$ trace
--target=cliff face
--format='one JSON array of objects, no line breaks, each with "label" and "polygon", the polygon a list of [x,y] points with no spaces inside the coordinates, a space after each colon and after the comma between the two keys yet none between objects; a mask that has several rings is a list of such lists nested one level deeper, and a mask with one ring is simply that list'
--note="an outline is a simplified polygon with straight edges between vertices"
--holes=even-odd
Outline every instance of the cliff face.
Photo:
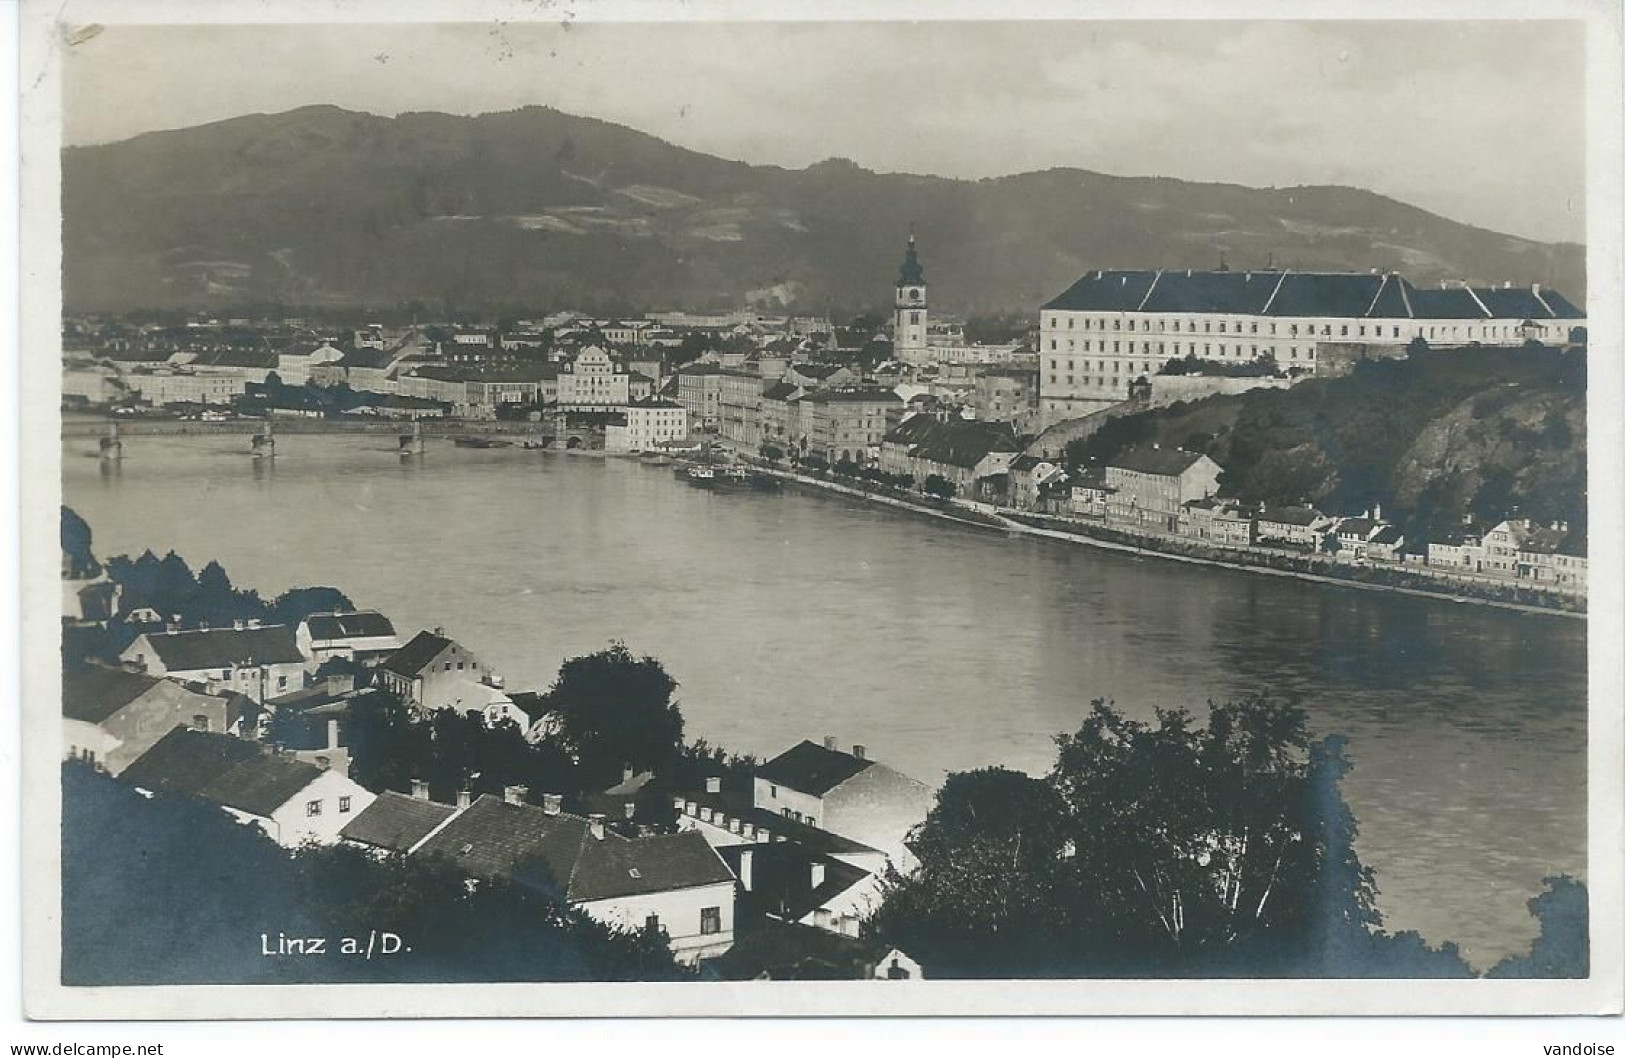
[{"label": "cliff face", "polygon": [[1464,225],[1370,192],[1346,187],[1253,188],[1060,169],[972,181],[871,171],[836,159],[798,170],[746,164],[689,151],[625,127],[538,107],[470,117],[423,113],[387,118],[327,106],[262,114],[63,152],[64,290],[69,309],[217,306],[269,300],[298,305],[398,305],[419,300],[431,311],[496,307],[616,309],[763,303],[836,311],[888,306],[909,225],[916,226],[934,304],[957,313],[1031,312],[1090,269],[1120,267],[1209,268],[1225,253],[1232,267],[1400,271],[1419,284],[1451,279],[1548,283],[1578,303],[1585,296],[1583,247],[1532,242]]},{"label": "cliff face", "polygon": [[1454,512],[1492,517],[1515,507],[1543,521],[1562,520],[1584,524],[1586,493],[1586,411],[1584,393],[1526,387],[1505,382],[1472,395],[1424,427],[1394,469],[1394,503],[1404,510],[1437,509],[1442,516]]},{"label": "cliff face", "polygon": [[1256,391],[1181,404],[1115,420],[1070,451],[1075,460],[1107,460],[1130,445],[1154,443],[1205,452],[1225,469],[1219,483],[1224,494],[1276,506],[1307,502],[1333,514],[1351,514],[1378,504],[1411,533],[1446,532],[1471,518],[1484,523],[1515,512],[1545,522],[1586,523],[1586,352],[1535,348],[1436,350],[1406,359],[1364,363],[1347,377],[1306,381],[1286,391]]}]

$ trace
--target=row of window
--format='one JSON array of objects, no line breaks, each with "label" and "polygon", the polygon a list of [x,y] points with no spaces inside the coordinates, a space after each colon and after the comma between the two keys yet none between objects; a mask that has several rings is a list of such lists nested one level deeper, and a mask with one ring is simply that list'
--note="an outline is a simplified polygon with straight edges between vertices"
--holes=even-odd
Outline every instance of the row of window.
[{"label": "row of window", "polygon": [[[314,817],[323,815],[323,800],[317,799],[306,802],[306,817]],[[351,812],[351,796],[339,796],[338,801],[338,811],[341,815]]]},{"label": "row of window", "polygon": [[[1156,342],[1155,355],[1198,355],[1197,343],[1186,343],[1183,350],[1179,342],[1170,343]],[[1249,355],[1255,358],[1261,355],[1260,347],[1255,344],[1244,349],[1241,345],[1231,346],[1219,344],[1216,351],[1220,358],[1238,357]],[[1126,343],[1114,340],[1110,344],[1110,352],[1114,354],[1126,353],[1132,356],[1136,351],[1133,340]],[[1200,356],[1209,357],[1214,356],[1215,350],[1213,343],[1201,343]],[[1140,343],[1139,352],[1146,355],[1153,354],[1153,343],[1145,341]],[[1301,359],[1315,360],[1315,348],[1306,346]],[[1300,359],[1298,346],[1290,346],[1287,351],[1288,359]],[[1081,351],[1094,352],[1092,341],[1085,339]],[[1068,352],[1076,351],[1076,342],[1068,338],[1066,348]],[[1058,351],[1058,340],[1050,339],[1050,351]],[[1107,344],[1103,339],[1098,352],[1107,353]],[[1262,353],[1273,353],[1272,349],[1266,345]],[[1050,365],[1057,366],[1053,358]]]}]

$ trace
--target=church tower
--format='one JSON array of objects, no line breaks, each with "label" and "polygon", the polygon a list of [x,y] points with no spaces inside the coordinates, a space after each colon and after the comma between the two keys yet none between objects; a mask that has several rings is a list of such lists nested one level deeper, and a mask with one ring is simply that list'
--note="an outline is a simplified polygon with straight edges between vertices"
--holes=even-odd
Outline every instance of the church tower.
[{"label": "church tower", "polygon": [[925,277],[917,255],[914,235],[911,229],[909,236],[905,258],[900,269],[896,287],[893,345],[894,357],[906,363],[925,363],[927,347],[927,303]]}]

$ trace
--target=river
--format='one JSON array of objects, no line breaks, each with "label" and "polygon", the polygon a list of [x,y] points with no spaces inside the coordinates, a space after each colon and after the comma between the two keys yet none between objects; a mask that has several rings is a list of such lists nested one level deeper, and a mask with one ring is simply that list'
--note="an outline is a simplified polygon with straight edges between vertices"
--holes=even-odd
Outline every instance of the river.
[{"label": "river", "polygon": [[1585,622],[1186,565],[956,526],[823,493],[721,494],[688,488],[667,469],[630,461],[512,449],[473,450],[434,440],[423,458],[402,460],[386,437],[285,435],[272,462],[250,460],[241,436],[128,438],[123,463],[102,466],[92,437],[64,439],[64,499],[91,523],[99,555],[175,550],[197,567],[218,558],[236,583],[270,596],[291,586],[326,584],[392,616],[403,635],[441,625],[518,688],[548,685],[563,658],[599,649],[613,638],[661,659],[677,680],[689,735],[761,755],[829,734],[934,785],[948,772],[996,764],[1042,773],[1053,760],[1052,736],[1075,729],[1096,696],[1137,715],[1258,691],[1301,699],[1318,734],[1344,734],[1355,766],[1344,792],[1360,824],[1359,853],[1376,872],[1386,927],[1456,941],[1477,968],[1526,947],[1538,928],[1524,905],[1550,873],[1585,874]]}]

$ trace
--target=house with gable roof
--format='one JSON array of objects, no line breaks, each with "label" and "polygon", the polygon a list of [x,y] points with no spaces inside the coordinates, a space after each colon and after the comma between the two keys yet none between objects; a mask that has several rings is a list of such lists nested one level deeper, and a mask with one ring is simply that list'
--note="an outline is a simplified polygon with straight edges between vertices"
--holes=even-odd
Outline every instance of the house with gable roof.
[{"label": "house with gable roof", "polygon": [[235,627],[187,630],[171,632],[150,631],[139,635],[120,655],[120,660],[150,675],[203,685],[207,690],[236,692],[257,703],[301,687],[309,661],[300,651],[295,630],[288,626],[244,622]]},{"label": "house with gable roof", "polygon": [[754,803],[757,808],[849,838],[883,852],[904,870],[913,859],[905,847],[908,834],[929,813],[934,795],[927,785],[869,758],[865,747],[855,744],[849,752],[838,749],[834,737],[828,737],[822,745],[805,740],[757,768],[754,778]]},{"label": "house with gable roof", "polygon": [[336,770],[322,768],[274,751],[259,743],[222,734],[176,727],[125,768],[120,779],[142,791],[182,794],[215,805],[241,821],[257,824],[276,843],[290,848],[310,842],[324,845],[337,843],[342,826],[371,805],[375,795]]},{"label": "house with gable roof", "polygon": [[1179,533],[1185,503],[1213,496],[1218,490],[1219,465],[1205,455],[1176,448],[1153,445],[1132,447],[1112,458],[1105,467],[1105,484],[1115,490],[1106,496],[1107,518],[1155,532]]},{"label": "house with gable roof", "polygon": [[[450,814],[407,850],[414,857],[439,858],[474,879],[499,879],[548,889],[596,920],[621,929],[663,928],[677,960],[690,963],[726,952],[734,940],[735,876],[702,836],[692,833],[661,834],[627,837],[608,827],[602,815],[584,817],[563,811],[561,796],[546,794],[542,805],[527,804],[523,787],[508,787],[501,798],[486,794]],[[358,820],[355,833],[375,833],[372,820]],[[405,813],[394,798],[385,809],[400,818]]]},{"label": "house with gable roof", "polygon": [[198,730],[239,734],[245,724],[253,724],[252,703],[237,695],[208,695],[187,687],[178,682],[120,668],[95,665],[65,669],[62,680],[63,747],[66,757],[84,760],[115,776],[178,725]]},{"label": "house with gable roof", "polygon": [[364,664],[374,664],[401,648],[402,643],[389,619],[377,611],[354,611],[313,614],[301,621],[296,630],[296,641],[300,652],[316,666],[334,657],[342,657]]}]

